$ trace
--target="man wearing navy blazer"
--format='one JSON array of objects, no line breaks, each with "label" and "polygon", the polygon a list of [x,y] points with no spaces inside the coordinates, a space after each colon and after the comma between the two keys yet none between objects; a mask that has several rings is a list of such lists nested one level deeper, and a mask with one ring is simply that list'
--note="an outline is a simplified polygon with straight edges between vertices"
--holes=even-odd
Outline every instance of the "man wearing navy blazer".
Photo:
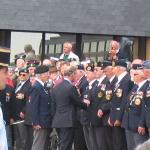
[{"label": "man wearing navy blazer", "polygon": [[32,90],[30,97],[31,105],[31,114],[34,131],[34,136],[33,141],[32,150],[46,150],[48,146],[49,141],[49,137],[51,130],[51,119],[52,121],[51,112],[51,99],[49,91],[44,87],[44,83],[49,80],[49,68],[46,66],[38,66],[35,71],[37,78]]},{"label": "man wearing navy blazer", "polygon": [[118,80],[116,82],[112,92],[111,108],[108,123],[109,121],[109,125],[112,126],[113,146],[115,150],[127,150],[127,146],[125,134],[125,130],[122,128],[121,127],[121,123],[124,110],[122,106],[124,106],[124,103],[126,103],[126,98],[129,92],[131,83],[130,77],[126,70],[127,66],[127,64],[123,61],[120,60],[115,62],[115,73]]},{"label": "man wearing navy blazer", "polygon": [[53,96],[52,94],[53,100],[53,108],[55,108],[55,112],[53,120],[52,126],[56,128],[58,133],[59,139],[59,150],[71,150],[73,141],[74,139],[74,134],[77,121],[77,107],[82,108],[80,109],[85,109],[87,108],[87,104],[83,103],[78,93],[76,87],[71,83],[75,80],[76,72],[76,68],[72,66],[69,66],[65,68],[64,73],[64,80],[58,85],[53,89]]}]

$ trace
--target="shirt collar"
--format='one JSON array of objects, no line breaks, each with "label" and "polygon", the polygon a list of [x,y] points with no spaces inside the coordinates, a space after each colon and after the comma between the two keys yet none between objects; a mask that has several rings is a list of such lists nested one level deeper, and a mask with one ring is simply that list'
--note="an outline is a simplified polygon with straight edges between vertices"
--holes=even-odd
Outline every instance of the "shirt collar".
[{"label": "shirt collar", "polygon": [[113,76],[109,79],[110,83],[112,82],[115,77],[115,75]]},{"label": "shirt collar", "polygon": [[118,76],[118,80],[117,83],[118,83],[124,78],[127,73],[126,71],[124,72]]},{"label": "shirt collar", "polygon": [[95,79],[89,82],[89,86],[93,86],[92,85],[95,81],[97,79]]},{"label": "shirt collar", "polygon": [[44,82],[39,79],[36,79],[36,81],[38,81],[44,88]]},{"label": "shirt collar", "polygon": [[65,80],[72,84],[72,83],[68,78],[64,77],[64,81]]},{"label": "shirt collar", "polygon": [[107,75],[103,75],[103,76],[99,78],[101,79],[98,79],[98,87],[100,85],[106,76]]},{"label": "shirt collar", "polygon": [[139,91],[144,84],[145,84],[147,80],[145,80],[143,81],[138,84],[138,88],[137,91]]}]

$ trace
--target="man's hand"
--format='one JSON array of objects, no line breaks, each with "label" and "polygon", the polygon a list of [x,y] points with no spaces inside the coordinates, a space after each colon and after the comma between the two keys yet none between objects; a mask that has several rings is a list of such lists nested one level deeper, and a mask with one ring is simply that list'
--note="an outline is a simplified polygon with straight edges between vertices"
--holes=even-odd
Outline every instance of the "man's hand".
[{"label": "man's hand", "polygon": [[22,119],[26,118],[25,117],[24,113],[20,112],[20,118]]},{"label": "man's hand", "polygon": [[41,129],[41,126],[39,125],[35,125],[34,124],[33,129],[37,130]]},{"label": "man's hand", "polygon": [[13,118],[10,119],[10,124],[13,124],[15,122]]},{"label": "man's hand", "polygon": [[103,115],[103,113],[101,109],[99,109],[97,113],[97,115],[100,119]]},{"label": "man's hand", "polygon": [[83,101],[88,107],[90,104],[90,100],[86,99],[84,99]]},{"label": "man's hand", "polygon": [[144,135],[145,133],[145,128],[141,127],[138,127],[138,132],[140,135]]},{"label": "man's hand", "polygon": [[109,116],[108,123],[112,128],[113,125],[110,120],[110,118]]},{"label": "man's hand", "polygon": [[114,124],[115,127],[120,127],[121,126],[121,122],[118,120],[116,120]]}]

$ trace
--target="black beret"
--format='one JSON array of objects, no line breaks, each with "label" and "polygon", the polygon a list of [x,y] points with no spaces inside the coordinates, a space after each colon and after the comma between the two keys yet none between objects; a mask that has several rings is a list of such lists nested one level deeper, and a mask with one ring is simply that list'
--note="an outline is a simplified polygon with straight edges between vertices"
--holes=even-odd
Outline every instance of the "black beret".
[{"label": "black beret", "polygon": [[27,64],[27,68],[32,67],[37,67],[39,64],[40,63],[36,60],[30,60],[32,61],[28,61]]},{"label": "black beret", "polygon": [[115,62],[115,66],[119,66],[127,68],[127,63],[123,60],[119,60]]},{"label": "black beret", "polygon": [[102,67],[103,65],[103,63],[99,61],[100,62],[97,62],[96,66],[98,67]]},{"label": "black beret", "polygon": [[83,64],[79,64],[77,67],[79,67],[76,69],[83,70],[84,70],[84,65]]},{"label": "black beret", "polygon": [[35,74],[40,74],[45,73],[49,71],[49,67],[45,65],[41,66],[37,66],[35,72]]},{"label": "black beret", "polygon": [[0,67],[8,67],[8,65],[10,62],[10,49],[6,48],[0,47]]},{"label": "black beret", "polygon": [[20,59],[21,59],[25,60],[26,56],[25,54],[18,54],[20,55],[15,55],[15,60]]},{"label": "black beret", "polygon": [[148,60],[146,61],[144,61],[143,64],[143,68],[148,69],[150,69],[150,61]]},{"label": "black beret", "polygon": [[38,65],[34,64],[29,64],[28,63],[27,68],[33,67],[36,67]]},{"label": "black beret", "polygon": [[103,63],[103,67],[112,66],[113,66],[113,62],[111,61],[104,60]]},{"label": "black beret", "polygon": [[131,69],[138,70],[139,70],[143,69],[143,65],[141,64],[133,64]]},{"label": "black beret", "polygon": [[22,73],[29,73],[28,69],[26,67],[22,67],[24,68],[19,69],[19,74]]}]

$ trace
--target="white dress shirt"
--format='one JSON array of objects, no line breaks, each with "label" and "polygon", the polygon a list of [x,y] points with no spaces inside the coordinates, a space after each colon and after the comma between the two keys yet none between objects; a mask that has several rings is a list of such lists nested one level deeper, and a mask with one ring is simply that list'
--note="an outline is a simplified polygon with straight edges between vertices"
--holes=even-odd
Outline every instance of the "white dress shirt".
[{"label": "white dress shirt", "polygon": [[[79,57],[74,53],[71,51],[68,56],[68,59],[73,59],[73,58],[77,60],[78,61],[79,61]],[[63,59],[65,54],[63,54],[65,53],[61,54],[60,59]]]}]

